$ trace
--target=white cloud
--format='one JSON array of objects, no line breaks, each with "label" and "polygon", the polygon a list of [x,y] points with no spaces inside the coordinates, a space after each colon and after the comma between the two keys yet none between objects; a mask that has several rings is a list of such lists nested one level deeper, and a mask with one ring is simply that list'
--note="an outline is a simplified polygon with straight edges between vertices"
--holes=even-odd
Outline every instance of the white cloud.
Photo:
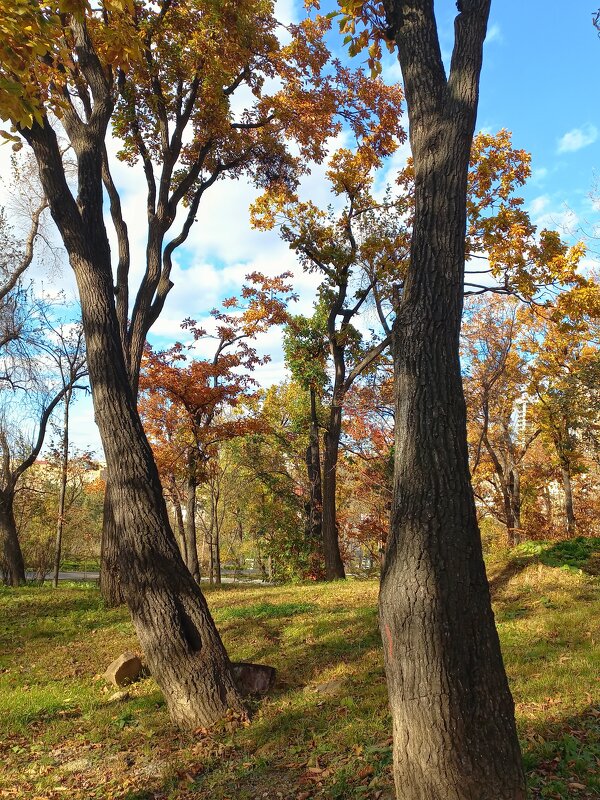
[{"label": "white cloud", "polygon": [[501,29],[499,23],[493,23],[489,28],[487,32],[486,39],[486,43],[499,42],[503,42],[503,37]]},{"label": "white cloud", "polygon": [[548,168],[544,167],[540,167],[533,169],[531,177],[531,184],[539,184],[543,183],[548,176],[549,172]]},{"label": "white cloud", "polygon": [[575,128],[569,131],[562,136],[558,143],[557,153],[574,152],[592,144],[598,139],[598,129],[590,123],[588,123],[579,128]]},{"label": "white cloud", "polygon": [[563,236],[572,237],[576,236],[578,227],[580,222],[578,215],[572,210],[567,208],[560,211],[556,211],[551,209],[547,209],[537,217],[533,216],[533,221],[539,230],[545,229],[556,230]]},{"label": "white cloud", "polygon": [[541,195],[533,199],[530,205],[530,212],[533,217],[537,216],[542,214],[547,208],[550,202],[550,199],[548,195]]}]

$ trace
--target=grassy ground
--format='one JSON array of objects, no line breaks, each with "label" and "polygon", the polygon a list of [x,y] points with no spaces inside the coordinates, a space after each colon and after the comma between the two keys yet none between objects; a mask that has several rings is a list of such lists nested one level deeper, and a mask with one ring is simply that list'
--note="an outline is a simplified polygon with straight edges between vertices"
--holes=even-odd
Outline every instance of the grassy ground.
[{"label": "grassy ground", "polygon": [[[183,734],[171,728],[160,694],[151,678],[129,687],[125,697],[108,688],[99,676],[115,655],[137,646],[125,610],[104,610],[96,589],[88,585],[0,590],[0,797],[40,800],[44,798],[146,800],[153,798],[235,800],[328,798],[332,800],[386,800],[393,797],[390,773],[391,741],[376,615],[377,582],[350,581],[343,585],[230,588],[209,593],[209,602],[232,658],[273,664],[280,671],[274,694],[257,706],[250,727]],[[555,546],[523,545],[509,557],[500,555],[489,560],[497,620],[514,697],[532,798],[600,798],[600,594],[598,541]]]}]

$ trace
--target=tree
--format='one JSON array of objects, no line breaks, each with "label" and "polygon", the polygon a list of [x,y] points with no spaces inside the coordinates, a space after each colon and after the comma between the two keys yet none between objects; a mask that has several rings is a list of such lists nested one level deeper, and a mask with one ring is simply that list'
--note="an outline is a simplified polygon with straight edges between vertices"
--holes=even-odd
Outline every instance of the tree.
[{"label": "tree", "polygon": [[501,497],[500,509],[496,516],[506,525],[508,546],[518,544],[522,526],[521,514],[522,504],[521,482],[523,461],[539,432],[538,428],[517,430],[514,423],[514,417],[526,391],[528,376],[526,357],[518,343],[522,337],[524,308],[516,299],[497,296],[483,301],[479,298],[468,304],[462,331],[465,372],[464,381],[472,456],[471,467],[474,481],[481,490],[476,493],[480,500],[485,501],[487,487],[491,485]]},{"label": "tree", "polygon": [[[35,572],[37,578],[41,583],[52,570],[56,554],[56,532],[61,492],[63,465],[62,426],[56,422],[52,426],[57,437],[51,441],[43,459],[38,458],[33,466],[20,479],[15,500],[15,516],[20,544],[27,566]],[[61,554],[66,553],[80,561],[96,560],[99,551],[104,484],[97,478],[99,467],[89,452],[70,449],[62,517]]]},{"label": "tree", "polygon": [[306,469],[306,454],[309,443],[309,428],[310,410],[307,396],[294,381],[270,387],[259,400],[256,414],[259,429],[232,443],[238,454],[238,462],[245,489],[241,505],[244,528],[252,533],[258,561],[265,574],[276,580],[314,579],[320,576],[322,559],[315,564],[314,542],[306,536],[306,506],[312,490]]},{"label": "tree", "polygon": [[[141,644],[175,723],[191,728],[212,723],[228,709],[243,711],[224,649],[200,591],[182,561],[171,531],[158,473],[136,409],[137,379],[146,335],[160,313],[170,288],[173,251],[186,240],[203,195],[221,176],[246,174],[264,186],[273,179],[294,181],[304,158],[323,158],[326,137],[340,129],[339,115],[345,115],[358,133],[369,129],[373,96],[369,81],[359,72],[331,69],[323,37],[331,24],[326,17],[290,27],[291,41],[281,46],[271,4],[253,0],[233,4],[198,1],[182,4],[107,0],[91,8],[80,1],[38,5],[1,1],[0,117],[10,120],[35,153],[51,213],[64,243],[79,287],[95,413],[108,466],[106,574],[117,573]],[[123,142],[122,157],[129,162],[141,161],[146,179],[148,232],[145,270],[130,311],[130,249],[119,194],[111,177],[105,140],[110,123]],[[77,196],[72,195],[52,122],[59,117],[77,162]],[[118,262],[114,276],[103,212],[103,186],[107,193],[118,244]],[[234,114],[231,97],[242,87],[250,89],[251,105],[239,115]],[[177,210],[188,204],[180,231],[167,241]],[[290,157],[285,141],[293,139],[301,159]]]},{"label": "tree", "polygon": [[[295,194],[269,191],[253,206],[254,222],[261,228],[279,224],[281,236],[297,254],[304,269],[322,275],[312,327],[297,319],[298,333],[289,340],[288,362],[297,378],[306,384],[305,373],[315,387],[311,357],[319,337],[326,343],[332,374],[329,409],[324,435],[322,527],[327,577],[343,577],[344,569],[339,549],[336,504],[338,456],[342,431],[344,398],[356,380],[376,362],[391,342],[391,321],[394,306],[401,294],[408,260],[415,209],[415,177],[412,159],[399,173],[395,192],[389,186],[383,198],[377,201],[372,190],[377,171],[382,164],[382,154],[372,150],[368,141],[354,151],[342,147],[332,155],[327,173],[334,199],[345,203],[340,211],[319,209],[312,201],[301,201]],[[568,249],[555,231],[543,231],[538,235],[516,191],[530,175],[530,157],[526,152],[513,147],[510,132],[502,130],[495,134],[480,133],[472,143],[468,175],[466,252],[473,267],[465,284],[465,295],[493,292],[531,297],[548,284],[570,278],[582,252],[581,245]],[[356,328],[360,314],[370,306],[381,327],[366,343]],[[395,133],[401,142],[404,134],[399,127]],[[479,265],[478,259],[484,259],[487,266]]]},{"label": "tree", "polygon": [[[18,484],[24,474],[35,462],[41,450],[52,413],[64,398],[78,388],[78,382],[87,375],[85,354],[80,346],[73,350],[65,337],[55,339],[47,309],[37,308],[38,325],[34,338],[21,343],[20,359],[11,365],[11,377],[9,385],[2,390],[2,419],[0,423],[0,534],[2,541],[2,564],[6,583],[15,586],[25,583],[25,567],[18,536],[14,508]],[[63,370],[64,362],[70,363],[66,374]],[[36,311],[36,305],[29,308],[30,315]],[[60,376],[58,382],[54,380],[57,371]],[[26,429],[33,424],[32,434]],[[24,416],[23,409],[28,409]]]},{"label": "tree", "polygon": [[62,542],[66,508],[69,462],[69,423],[70,409],[74,391],[77,386],[77,381],[82,375],[81,366],[85,358],[85,349],[82,325],[77,326],[75,330],[65,330],[65,326],[61,325],[53,330],[60,343],[60,347],[57,364],[60,371],[63,389],[63,422],[61,434],[60,473],[58,507],[55,544],[53,586],[58,587],[62,550]]},{"label": "tree", "polygon": [[525,345],[533,362],[530,370],[528,391],[531,397],[531,413],[543,436],[553,449],[561,477],[564,495],[565,530],[568,537],[575,535],[577,524],[574,507],[572,482],[575,475],[585,471],[585,452],[595,435],[600,407],[600,400],[597,389],[600,360],[596,327],[600,308],[598,284],[593,279],[580,282],[580,286],[562,294],[554,303],[548,302],[543,310],[533,311],[529,316],[529,334]]},{"label": "tree", "polygon": [[[312,575],[323,579],[326,575],[323,529],[323,484],[320,441],[320,425],[318,407],[327,379],[325,366],[327,351],[324,331],[323,306],[316,308],[312,319],[299,315],[291,318],[284,332],[284,348],[286,363],[294,378],[302,389],[309,392],[310,412],[308,423],[309,434],[305,457],[306,468],[309,490],[306,506],[306,538],[312,561]],[[337,547],[337,555],[334,547],[334,557],[330,572],[339,559],[339,547]]]},{"label": "tree", "polygon": [[343,444],[340,472],[340,521],[341,539],[347,550],[350,546],[359,549],[359,567],[366,562],[368,568],[379,567],[388,533],[392,491],[394,425],[393,380],[391,373],[391,357],[387,353],[385,358],[379,363],[377,371],[357,385],[347,397],[345,436]]},{"label": "tree", "polygon": [[[272,227],[277,221],[283,238],[297,254],[305,271],[318,273],[322,278],[312,322],[297,320],[292,326],[288,338],[287,357],[295,376],[312,392],[316,391],[315,375],[311,374],[311,353],[315,351],[320,337],[332,362],[332,385],[323,441],[322,498],[322,533],[326,575],[328,580],[346,577],[340,553],[336,505],[337,471],[345,396],[356,380],[387,348],[391,340],[385,289],[393,275],[396,280],[401,280],[400,264],[406,257],[408,236],[404,218],[406,206],[402,199],[378,203],[373,196],[372,189],[376,171],[405,137],[397,121],[393,129],[395,137],[385,151],[375,149],[368,137],[355,151],[342,147],[332,155],[327,172],[333,197],[345,204],[339,213],[318,208],[312,201],[300,201],[296,195],[267,193],[253,206],[254,220],[259,227]],[[368,300],[375,305],[382,331],[365,344],[355,325]],[[396,90],[396,117],[400,115],[401,92]],[[386,116],[379,124],[390,125]],[[319,390],[322,396],[325,388],[323,381]],[[327,375],[323,367],[321,377]]]},{"label": "tree", "polygon": [[441,54],[433,6],[431,0],[385,0],[385,21],[370,4],[341,4],[348,17],[340,22],[353,40],[354,13],[367,24],[366,45],[375,21],[375,45],[385,39],[397,45],[407,104],[415,180],[415,205],[410,260],[394,327],[394,361],[396,388],[396,438],[392,518],[382,573],[380,619],[394,733],[394,772],[397,797],[428,800],[522,800],[526,793],[511,698],[493,618],[469,473],[465,410],[459,359],[459,338],[463,298],[467,212],[467,175],[476,115],[482,54],[491,0],[463,0],[459,4],[450,70],[447,76]]},{"label": "tree", "polygon": [[[210,335],[190,319],[182,325],[193,334],[195,344],[210,337],[216,340],[214,355],[209,359],[193,359],[188,362],[183,345],[177,343],[167,352],[155,353],[148,346],[144,359],[140,385],[142,392],[139,405],[144,423],[175,504],[177,523],[182,533],[183,553],[187,565],[195,580],[200,581],[196,531],[196,494],[199,484],[214,473],[208,465],[218,444],[246,433],[252,426],[252,420],[240,414],[226,416],[255,392],[255,382],[251,375],[256,367],[269,362],[269,356],[261,357],[250,343],[272,326],[284,323],[287,319],[286,302],[295,298],[287,281],[289,274],[269,278],[259,273],[252,273],[246,276],[248,283],[242,290],[240,299],[233,297],[223,301],[224,310],[212,310],[215,329]],[[184,526],[180,504],[180,494],[186,496],[186,515]],[[181,474],[186,488],[181,493],[176,490],[177,473]]]}]

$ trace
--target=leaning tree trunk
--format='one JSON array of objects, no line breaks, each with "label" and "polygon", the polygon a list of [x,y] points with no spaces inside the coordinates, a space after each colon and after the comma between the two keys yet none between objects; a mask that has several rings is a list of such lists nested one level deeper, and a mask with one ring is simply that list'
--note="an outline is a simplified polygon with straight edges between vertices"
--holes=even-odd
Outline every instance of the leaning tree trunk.
[{"label": "leaning tree trunk", "polygon": [[479,75],[490,0],[461,0],[455,27],[456,40],[448,79],[442,61],[431,0],[387,1],[388,20],[395,32],[408,107],[415,176],[415,206],[410,261],[395,325],[394,360],[396,403],[396,445],[392,515],[380,593],[380,620],[394,736],[393,761],[397,797],[406,800],[525,800],[525,788],[514,718],[514,708],[504,670],[484,566],[469,471],[465,411],[459,356],[465,249],[467,171],[475,121]]},{"label": "leaning tree trunk", "polygon": [[323,480],[322,490],[323,496],[322,529],[326,576],[327,580],[345,579],[345,571],[340,552],[336,509],[337,467],[342,419],[342,408],[336,401],[334,392],[328,428],[324,435]]},{"label": "leaning tree trunk", "polygon": [[14,512],[14,491],[9,488],[0,493],[0,537],[2,548],[2,554],[1,558],[5,584],[11,586],[20,586],[26,583],[25,565],[19,541]]},{"label": "leaning tree trunk", "polygon": [[185,728],[211,725],[225,715],[228,709],[244,714],[244,704],[235,684],[228,658],[201,591],[183,563],[169,523],[158,472],[138,414],[125,363],[117,319],[109,247],[102,215],[101,157],[94,140],[89,139],[101,125],[101,113],[107,126],[111,107],[105,99],[90,124],[91,133],[79,132],[74,144],[78,158],[79,194],[76,204],[66,182],[55,135],[46,119],[23,133],[34,149],[42,182],[53,217],[61,233],[78,284],[87,350],[87,357],[95,414],[107,462],[114,521],[119,534],[119,581],[150,670],[163,692],[173,722]]},{"label": "leaning tree trunk", "polygon": [[158,473],[136,409],[115,329],[110,286],[92,262],[72,257],[78,281],[87,343],[87,354],[95,412],[111,477],[111,496],[115,524],[122,538],[119,548],[120,583],[151,672],[163,690],[172,720],[185,728],[209,725],[222,717],[228,708],[243,711],[243,705],[233,681],[228,658],[200,590],[183,563],[169,524]]}]

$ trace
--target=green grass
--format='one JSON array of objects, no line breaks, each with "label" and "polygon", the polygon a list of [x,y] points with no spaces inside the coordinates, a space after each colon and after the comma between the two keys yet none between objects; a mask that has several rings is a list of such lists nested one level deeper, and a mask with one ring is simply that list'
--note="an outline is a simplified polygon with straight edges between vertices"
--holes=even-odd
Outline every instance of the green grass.
[{"label": "green grass", "polygon": [[[206,594],[232,659],[270,663],[279,670],[274,694],[255,706],[252,724],[237,729],[227,724],[214,732],[181,733],[171,728],[160,692],[150,677],[130,687],[126,698],[117,699],[99,676],[111,660],[124,650],[137,647],[125,609],[105,610],[93,585],[0,589],[0,797],[34,800],[62,798],[116,800],[248,800],[271,799],[388,800],[392,799],[390,724],[376,615],[377,585],[373,580],[320,585],[231,587]],[[531,798],[600,798],[600,655],[600,581],[594,573],[598,552],[589,540],[523,545],[510,555],[496,553],[489,561],[497,621],[515,703]],[[315,686],[336,680],[332,694],[315,691]]]}]

